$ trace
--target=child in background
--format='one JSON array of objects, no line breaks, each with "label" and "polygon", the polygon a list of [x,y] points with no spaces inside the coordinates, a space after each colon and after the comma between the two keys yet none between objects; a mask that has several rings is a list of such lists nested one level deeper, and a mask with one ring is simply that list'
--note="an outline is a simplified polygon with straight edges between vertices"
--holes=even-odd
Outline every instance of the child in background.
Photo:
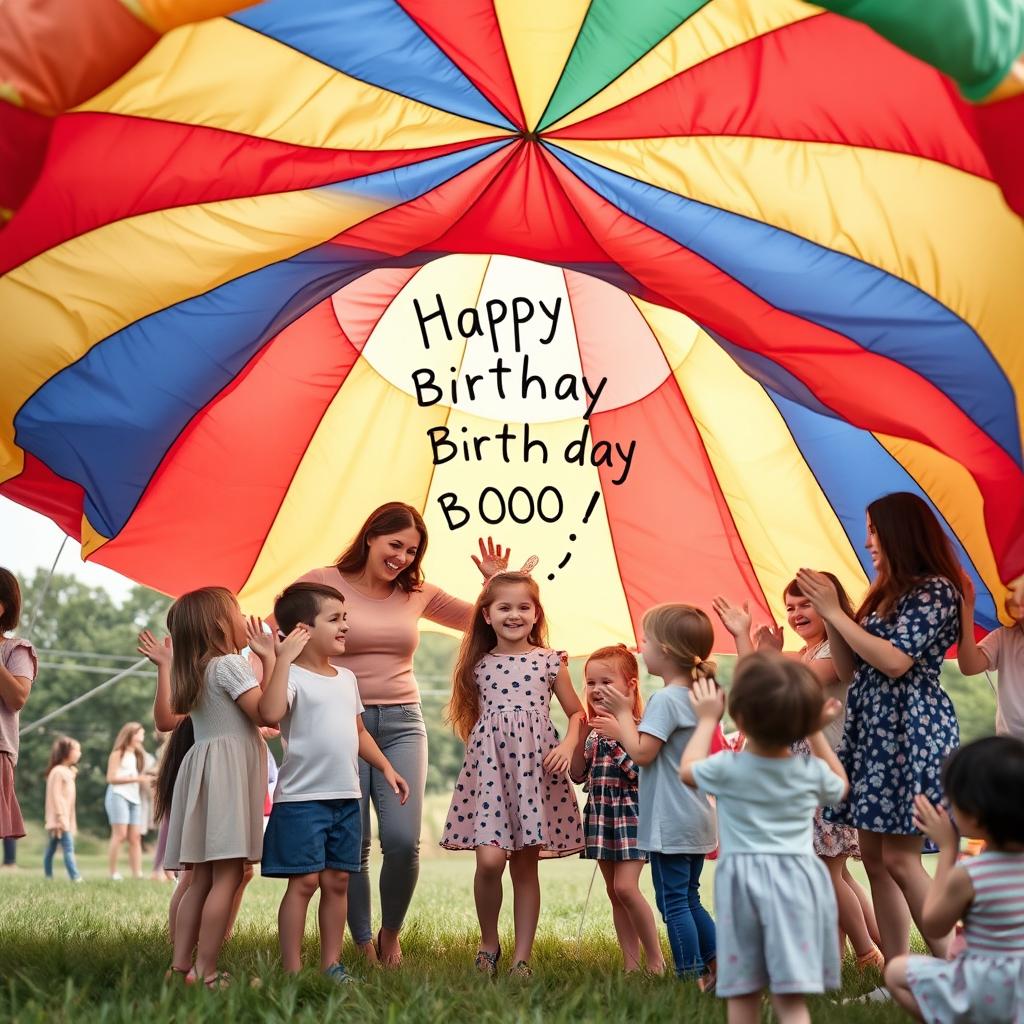
[{"label": "child in background", "polygon": [[77,868],[74,853],[74,835],[77,830],[76,807],[76,786],[77,764],[81,756],[81,748],[78,741],[66,736],[60,736],[54,741],[46,774],[46,784],[44,826],[49,836],[43,862],[46,879],[53,879],[53,858],[58,845],[62,848],[64,865],[72,882],[83,882],[82,877]]},{"label": "child in background", "polygon": [[361,837],[359,757],[379,771],[403,805],[410,791],[363,726],[356,678],[350,670],[334,666],[329,659],[344,654],[347,627],[343,595],[335,589],[318,583],[297,583],[285,589],[275,602],[273,617],[287,638],[280,642],[268,635],[250,636],[250,648],[259,656],[276,649],[276,663],[259,704],[262,717],[270,725],[279,723],[285,751],[264,843],[263,875],[289,880],[278,914],[280,948],[285,972],[296,973],[301,969],[301,949],[309,901],[319,888],[320,968],[330,980],[343,984],[354,980],[340,961],[346,919],[349,874],[361,868]]},{"label": "child in background", "polygon": [[[1024,1018],[1024,760],[1024,743],[1011,737],[990,737],[968,744],[952,754],[943,769],[943,792],[949,801],[955,826],[941,806],[933,806],[922,794],[915,798],[915,824],[940,847],[935,876],[924,903],[922,929],[928,936],[945,936],[961,917],[965,925],[966,950],[952,961],[915,955],[895,957],[886,968],[885,981],[895,1000],[914,1018],[934,1024],[1019,1024]],[[984,839],[986,852],[957,863],[960,841],[957,831]]]},{"label": "child in background", "polygon": [[25,835],[24,821],[16,795],[14,772],[18,760],[20,711],[26,703],[38,669],[38,661],[34,647],[26,640],[5,635],[17,627],[21,609],[21,593],[17,578],[8,569],[0,568],[0,836],[4,841],[4,865],[14,867],[14,840]]},{"label": "child in background", "polygon": [[[661,974],[665,966],[654,916],[639,888],[639,878],[648,856],[638,848],[638,769],[619,742],[604,738],[593,730],[583,733],[574,753],[570,773],[574,782],[585,782],[588,797],[584,812],[585,858],[598,861],[612,906],[614,924],[627,974],[640,969],[642,945],[650,973]],[[630,699],[633,721],[639,721],[643,711],[637,660],[623,644],[599,649],[590,656],[585,667],[587,717],[595,716],[594,693],[612,688]]]},{"label": "child in background", "polygon": [[965,575],[963,579],[963,599],[961,619],[961,634],[957,651],[959,669],[967,676],[991,670],[998,673],[996,724],[996,734],[1024,740],[1024,603],[1012,591],[1007,595],[1004,605],[1007,614],[1015,623],[1011,626],[1002,626],[988,633],[980,642],[976,642],[974,618],[975,592],[970,578]]},{"label": "child in background", "polygon": [[[173,650],[170,668],[171,711],[191,717],[195,741],[182,760],[172,792],[165,863],[172,869],[192,866],[192,880],[176,911],[172,972],[183,974],[187,983],[201,982],[210,988],[222,988],[231,980],[216,968],[245,861],[258,862],[263,851],[262,809],[266,783],[266,762],[263,742],[258,732],[261,690],[247,661],[238,653],[263,626],[254,619],[247,624],[232,593],[224,588],[212,587],[187,593],[174,602],[167,615]],[[272,651],[264,653],[265,678],[273,669]]]},{"label": "child in background", "polygon": [[[537,584],[528,572],[537,562],[531,558],[523,571],[495,573],[485,584],[472,612],[472,623],[464,635],[455,670],[448,719],[466,744],[466,755],[453,795],[441,845],[450,850],[474,850],[476,859],[474,891],[482,938],[474,966],[493,978],[501,955],[498,926],[503,893],[502,876],[508,863],[514,892],[515,946],[511,976],[528,979],[532,974],[529,962],[540,912],[539,857],[577,854],[584,847],[578,804],[567,774],[585,716],[569,676],[565,654],[547,647],[546,624]],[[549,717],[550,696],[555,695],[569,719],[567,738],[560,742]]]},{"label": "child in background", "polygon": [[698,980],[705,991],[714,988],[716,967],[716,925],[700,900],[699,883],[705,857],[717,847],[715,813],[706,796],[679,783],[678,763],[697,723],[690,688],[696,679],[714,679],[715,665],[709,659],[713,642],[713,627],[703,610],[684,604],[662,604],[649,609],[643,617],[641,651],[648,671],[664,680],[664,689],[651,695],[639,724],[633,720],[631,700],[608,686],[594,694],[594,704],[601,709],[590,725],[606,738],[617,740],[640,768],[638,846],[649,854],[657,902],[667,929],[677,977]]},{"label": "child in background", "polygon": [[[840,987],[840,967],[836,902],[827,871],[813,851],[813,819],[816,806],[839,802],[848,788],[845,772],[821,732],[839,713],[842,706],[834,699],[826,702],[817,680],[805,666],[776,654],[755,653],[738,662],[729,697],[729,713],[748,739],[744,751],[708,755],[714,730],[724,711],[724,694],[710,681],[698,681],[693,688],[698,723],[679,766],[682,782],[715,797],[722,845],[714,883],[719,945],[718,995],[727,999],[729,1024],[753,1024],[761,1019],[761,997],[766,986],[781,1024],[810,1024],[805,995]],[[791,744],[807,736],[814,756],[793,755]]]}]

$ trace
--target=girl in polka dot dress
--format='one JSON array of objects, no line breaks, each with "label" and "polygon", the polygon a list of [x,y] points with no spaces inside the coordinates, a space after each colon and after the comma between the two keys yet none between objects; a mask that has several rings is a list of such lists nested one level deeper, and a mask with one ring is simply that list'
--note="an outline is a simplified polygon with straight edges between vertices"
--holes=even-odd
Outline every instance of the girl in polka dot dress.
[{"label": "girl in polka dot dress", "polygon": [[[464,636],[455,671],[448,717],[458,735],[466,741],[466,757],[454,791],[441,845],[447,849],[476,851],[474,890],[482,941],[475,962],[477,969],[493,977],[501,954],[498,933],[504,868],[508,862],[514,893],[515,944],[512,975],[526,977],[540,910],[538,858],[580,853],[584,845],[579,808],[567,774],[584,720],[584,711],[570,679],[564,653],[547,648],[545,619],[536,582],[525,572],[499,572],[486,583],[474,607],[472,624]],[[548,715],[552,693],[569,718],[567,737],[561,743]]]}]

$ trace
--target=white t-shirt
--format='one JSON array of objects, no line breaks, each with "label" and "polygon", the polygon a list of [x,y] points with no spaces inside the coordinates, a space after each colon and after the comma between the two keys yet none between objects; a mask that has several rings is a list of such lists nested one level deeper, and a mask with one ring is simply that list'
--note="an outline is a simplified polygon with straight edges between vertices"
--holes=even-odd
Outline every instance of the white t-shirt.
[{"label": "white t-shirt", "polygon": [[357,716],[363,712],[355,675],[347,669],[335,667],[333,676],[320,675],[294,664],[290,667],[288,687],[288,709],[280,723],[284,755],[273,797],[275,803],[303,801],[359,798],[361,794],[358,769],[358,737]]},{"label": "white t-shirt", "polygon": [[1019,623],[1011,627],[997,628],[982,639],[978,645],[985,655],[991,669],[997,672],[997,695],[996,732],[1000,735],[1005,735],[1024,740],[1024,626]]}]

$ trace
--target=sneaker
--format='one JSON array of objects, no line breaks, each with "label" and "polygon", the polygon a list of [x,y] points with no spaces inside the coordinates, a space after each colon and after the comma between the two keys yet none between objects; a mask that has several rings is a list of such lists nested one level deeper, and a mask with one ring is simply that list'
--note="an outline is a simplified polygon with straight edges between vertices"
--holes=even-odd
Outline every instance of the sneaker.
[{"label": "sneaker", "polygon": [[843,1004],[863,1004],[881,1002],[892,1002],[892,996],[888,989],[884,986],[879,986],[869,992],[859,997],[854,997],[843,1000]]},{"label": "sneaker", "polygon": [[323,973],[325,977],[338,984],[352,984],[357,983],[357,979],[347,971],[343,964],[339,963],[334,963],[325,969]]},{"label": "sneaker", "polygon": [[76,884],[85,882],[85,880],[83,876],[80,875],[71,880]]},{"label": "sneaker", "polygon": [[119,873],[115,873],[110,875],[110,880],[120,882],[118,881],[123,881],[123,876]]}]

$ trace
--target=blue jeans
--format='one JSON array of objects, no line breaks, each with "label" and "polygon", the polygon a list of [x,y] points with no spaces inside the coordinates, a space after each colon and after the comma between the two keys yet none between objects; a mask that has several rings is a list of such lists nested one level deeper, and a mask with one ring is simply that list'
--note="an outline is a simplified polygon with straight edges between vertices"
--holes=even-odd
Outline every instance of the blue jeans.
[{"label": "blue jeans", "polygon": [[59,844],[62,848],[64,863],[70,879],[74,881],[80,877],[75,860],[73,835],[65,830],[59,839],[49,835],[43,863],[45,878],[53,878],[53,857]]},{"label": "blue jeans", "polygon": [[664,854],[651,852],[650,861],[657,905],[666,926],[677,976],[681,978],[697,978],[716,956],[716,933],[714,921],[700,902],[699,882],[705,856],[698,854]]}]

